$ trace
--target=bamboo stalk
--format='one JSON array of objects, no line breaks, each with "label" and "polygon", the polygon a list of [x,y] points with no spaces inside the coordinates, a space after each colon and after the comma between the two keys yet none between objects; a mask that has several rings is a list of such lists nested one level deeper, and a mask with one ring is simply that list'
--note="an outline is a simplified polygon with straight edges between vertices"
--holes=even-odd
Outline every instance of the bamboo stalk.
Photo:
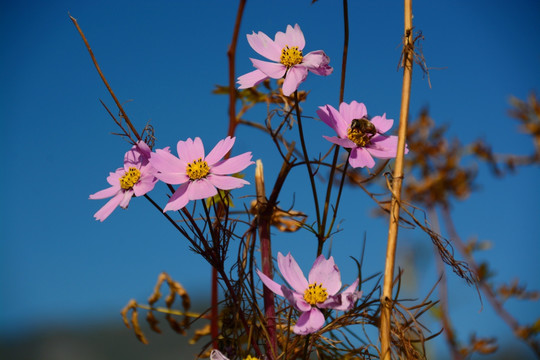
[{"label": "bamboo stalk", "polygon": [[381,345],[381,359],[386,360],[391,360],[391,316],[393,304],[392,295],[393,280],[394,276],[395,257],[397,242],[403,173],[403,166],[405,150],[407,124],[409,108],[412,71],[413,40],[412,31],[412,0],[404,0],[404,25],[403,64],[404,70],[403,75],[402,92],[399,127],[398,134],[398,145],[394,171],[393,176],[392,193],[393,193],[391,205],[384,278],[383,293],[381,300],[382,309],[381,314],[380,337]]}]

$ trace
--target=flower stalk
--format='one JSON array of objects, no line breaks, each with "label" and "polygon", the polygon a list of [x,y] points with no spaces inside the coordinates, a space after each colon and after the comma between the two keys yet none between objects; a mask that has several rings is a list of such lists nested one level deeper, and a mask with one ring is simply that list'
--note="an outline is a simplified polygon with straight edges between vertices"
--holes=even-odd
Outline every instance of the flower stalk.
[{"label": "flower stalk", "polygon": [[413,27],[412,22],[412,0],[404,0],[404,18],[403,59],[402,65],[404,69],[403,76],[400,116],[398,135],[398,144],[392,186],[392,199],[390,211],[390,218],[385,265],[383,289],[383,294],[381,300],[381,316],[380,335],[381,347],[380,358],[384,360],[391,360],[391,316],[393,304],[392,293],[396,250],[400,208],[406,138],[407,123],[409,110],[414,46],[412,32]]},{"label": "flower stalk", "polygon": [[[272,214],[272,209],[268,209],[268,203],[266,199],[265,191],[263,165],[261,160],[257,160],[255,176],[258,212],[258,228],[260,244],[261,258],[261,264],[262,272],[271,279],[273,279],[273,275],[270,226]],[[265,286],[263,289],[263,298],[266,321],[266,327],[269,339],[266,344],[266,353],[269,359],[272,360],[276,357],[277,352],[276,320],[276,316],[274,300],[274,293]]]}]

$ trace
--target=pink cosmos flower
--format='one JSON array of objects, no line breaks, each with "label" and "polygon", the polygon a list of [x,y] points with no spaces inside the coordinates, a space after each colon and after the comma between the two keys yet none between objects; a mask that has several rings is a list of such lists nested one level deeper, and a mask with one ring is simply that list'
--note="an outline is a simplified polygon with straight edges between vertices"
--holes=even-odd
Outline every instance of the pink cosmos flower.
[{"label": "pink cosmos flower", "polygon": [[326,76],[332,74],[333,68],[328,65],[330,60],[328,56],[321,50],[311,52],[304,56],[302,51],[305,45],[305,41],[304,36],[298,24],[293,27],[288,25],[285,33],[277,31],[274,42],[267,35],[261,32],[247,35],[247,39],[250,45],[255,51],[273,62],[269,62],[255,59],[250,59],[257,70],[255,70],[238,78],[239,89],[243,89],[253,87],[268,78],[279,79],[284,77],[283,89],[283,94],[288,96],[298,89],[299,84],[305,80],[309,71],[319,75]]},{"label": "pink cosmos flower", "polygon": [[278,252],[278,266],[282,275],[292,289],[277,283],[258,270],[257,273],[267,288],[279,295],[287,298],[290,303],[298,310],[302,312],[293,330],[296,334],[303,335],[309,334],[317,331],[324,325],[325,319],[320,309],[330,309],[346,311],[350,310],[361,296],[361,292],[356,290],[359,282],[358,278],[347,288],[341,293],[337,294],[342,285],[340,273],[331,256],[328,260],[322,254],[316,259],[309,273],[309,283],[304,276],[300,268],[290,253],[285,256]]},{"label": "pink cosmos flower", "polygon": [[[392,127],[393,123],[393,119],[386,119],[386,114],[374,117],[368,121],[366,106],[353,100],[350,104],[343,102],[340,105],[339,112],[333,107],[329,105],[319,107],[317,113],[321,120],[334,129],[338,136],[336,137],[330,137],[324,136],[324,138],[333,143],[343,147],[351,149],[349,160],[350,165],[355,168],[360,167],[365,167],[372,168],[375,164],[373,157],[384,159],[394,158],[396,156],[398,137],[381,135]],[[408,153],[408,148],[406,148],[404,153]]]},{"label": "pink cosmos flower", "polygon": [[174,185],[181,184],[172,196],[163,211],[176,211],[186,206],[189,201],[208,198],[218,194],[217,189],[226,190],[240,188],[250,183],[242,179],[226,175],[234,174],[243,170],[248,166],[253,164],[251,151],[228,159],[221,160],[230,150],[234,144],[235,138],[228,137],[220,141],[206,157],[204,147],[200,138],[196,137],[193,141],[190,137],[185,141],[179,141],[177,145],[178,158],[167,151],[158,150],[151,155],[150,164],[158,171],[155,175],[158,179],[168,184]]},{"label": "pink cosmos flower", "polygon": [[127,152],[124,157],[124,167],[118,169],[107,177],[107,182],[112,186],[89,196],[90,199],[102,199],[112,197],[94,216],[97,220],[104,221],[114,210],[118,205],[122,208],[127,208],[132,196],[141,196],[152,190],[158,180],[154,175],[155,171],[149,164],[151,149],[142,141],[140,141]]},{"label": "pink cosmos flower", "polygon": [[[214,349],[213,351],[212,349],[210,356],[210,360],[229,360],[229,358],[228,358],[219,351]],[[259,360],[259,359],[250,355],[243,359],[246,360]]]}]

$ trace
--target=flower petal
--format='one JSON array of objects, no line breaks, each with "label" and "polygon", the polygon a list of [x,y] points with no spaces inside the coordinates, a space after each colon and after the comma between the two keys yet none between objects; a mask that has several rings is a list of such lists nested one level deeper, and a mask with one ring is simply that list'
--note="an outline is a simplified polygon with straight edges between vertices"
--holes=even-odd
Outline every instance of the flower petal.
[{"label": "flower petal", "polygon": [[366,148],[369,153],[373,156],[383,159],[387,159],[396,157],[397,150],[398,136],[389,136],[377,135],[371,139],[370,145]]},{"label": "flower petal", "polygon": [[361,167],[365,167],[372,168],[375,164],[374,160],[370,154],[365,148],[358,147],[351,150],[351,155],[350,153],[349,161],[350,165],[354,168]]},{"label": "flower petal", "polygon": [[[352,284],[337,296],[333,298],[335,298],[335,302],[331,306],[327,306],[327,308],[331,308],[337,310],[343,311],[347,311],[351,309],[355,304],[358,299],[362,296],[362,292],[356,290],[358,286],[359,281],[358,277]],[[319,304],[320,308],[323,304]]]},{"label": "flower petal", "polygon": [[210,356],[210,360],[230,360],[222,354],[222,353],[217,350],[213,349],[215,350],[212,350]]},{"label": "flower petal", "polygon": [[163,212],[170,211],[175,211],[181,209],[186,206],[189,201],[188,190],[192,182],[186,182],[179,187],[174,193],[169,200],[163,211]]},{"label": "flower petal", "polygon": [[282,89],[284,96],[288,96],[298,89],[299,84],[303,82],[307,76],[308,72],[306,67],[300,65],[296,65],[288,69],[283,85]]},{"label": "flower petal", "polygon": [[303,294],[308,287],[308,282],[302,272],[299,266],[290,253],[285,256],[283,256],[279,251],[278,255],[277,262],[281,273],[289,285],[298,293]]},{"label": "flower petal", "polygon": [[280,79],[285,75],[287,68],[286,66],[280,63],[274,63],[260,60],[256,59],[250,59],[255,67],[262,72],[267,76],[274,79]]},{"label": "flower petal", "polygon": [[184,173],[159,173],[159,172],[155,174],[156,178],[157,178],[167,184],[175,185],[182,184],[190,180],[188,176]]},{"label": "flower petal", "polygon": [[386,119],[386,114],[381,115],[383,116],[376,116],[371,119],[371,121],[375,126],[376,127],[378,132],[382,134],[383,133],[387,132],[390,128],[392,128],[394,121],[393,119]]},{"label": "flower petal", "polygon": [[346,123],[348,128],[351,123],[353,119],[360,119],[368,115],[366,107],[363,103],[359,103],[355,101],[353,101],[349,104],[342,102],[340,106],[339,112]]},{"label": "flower petal", "polygon": [[279,47],[280,51],[281,56],[281,50],[286,46],[293,47],[297,46],[299,50],[303,50],[305,46],[305,39],[303,33],[300,28],[298,24],[295,24],[294,28],[290,25],[287,26],[285,33],[281,32],[277,32],[275,36],[275,44]]},{"label": "flower petal", "polygon": [[95,219],[100,221],[103,222],[114,210],[119,204],[122,200],[124,195],[123,192],[120,191],[111,199],[99,210],[94,214]]},{"label": "flower petal", "polygon": [[321,329],[324,324],[325,320],[324,316],[319,309],[314,307],[309,311],[304,312],[299,318],[293,329],[293,332],[299,335],[305,335],[313,333]]},{"label": "flower petal", "polygon": [[316,112],[319,117],[322,121],[333,129],[335,130],[336,125],[335,122],[334,118],[330,116],[328,107],[332,107],[330,105],[326,105],[324,106],[320,106],[318,110]]},{"label": "flower petal", "polygon": [[238,173],[246,168],[250,165],[255,163],[251,161],[252,157],[252,152],[247,152],[240,155],[227,159],[223,160],[211,167],[211,173],[221,175]]},{"label": "flower petal", "polygon": [[246,180],[230,176],[226,176],[211,174],[209,174],[206,179],[214,186],[219,189],[224,190],[229,190],[244,187],[242,186],[251,184]]},{"label": "flower petal", "polygon": [[253,32],[251,35],[247,34],[247,40],[250,45],[256,52],[265,57],[276,62],[280,61],[281,52],[282,48],[277,45],[272,39],[262,32],[257,33]]},{"label": "flower petal", "polygon": [[112,186],[106,189],[102,190],[90,195],[88,199],[102,199],[111,197],[116,195],[121,189],[119,182],[117,186]]},{"label": "flower petal", "polygon": [[204,148],[202,141],[198,136],[193,140],[189,138],[185,141],[179,141],[177,145],[177,150],[179,158],[187,163],[190,163],[194,161],[200,159],[198,158],[204,159],[205,155]]},{"label": "flower petal", "polygon": [[210,167],[212,167],[228,153],[231,149],[235,142],[235,137],[228,136],[224,139],[218,142],[214,148],[211,151],[205,158],[205,160]]},{"label": "flower petal", "polygon": [[213,196],[218,193],[216,187],[207,179],[203,178],[198,180],[192,181],[188,189],[188,195],[190,200],[194,200],[205,199]]},{"label": "flower petal", "polygon": [[302,65],[303,65],[310,71],[318,75],[325,76],[329,75],[333,72],[333,68],[329,64],[330,58],[322,50],[318,50],[309,53],[303,57]]},{"label": "flower petal", "polygon": [[312,306],[306,302],[302,294],[297,293],[283,285],[282,288],[283,293],[285,298],[298,310],[303,312],[311,310]]},{"label": "flower petal", "polygon": [[119,168],[114,172],[110,172],[108,177],[107,178],[107,182],[111,185],[117,187],[115,186],[120,186],[120,182],[119,181],[121,177],[125,175],[125,171],[124,168]]},{"label": "flower petal", "polygon": [[266,74],[261,71],[258,69],[238,77],[237,82],[239,85],[238,89],[245,89],[250,88],[257,85],[268,78]]},{"label": "flower petal", "polygon": [[154,175],[162,181],[169,184],[180,184],[186,182],[188,178],[185,172],[187,165],[187,163],[173,155],[169,151],[159,149],[152,153],[150,160],[150,165],[158,172]]},{"label": "flower petal", "polygon": [[262,281],[266,287],[276,294],[285,297],[283,290],[282,285],[279,284],[271,279],[263,273],[257,269],[257,273]]},{"label": "flower petal", "polygon": [[327,291],[328,295],[332,296],[336,294],[340,290],[341,286],[341,279],[340,272],[338,268],[335,264],[334,260],[332,256],[328,259],[325,259],[324,255],[319,255],[315,261],[310,271],[308,279],[310,284],[315,284],[313,283],[321,284]]},{"label": "flower petal", "polygon": [[357,147],[357,145],[353,142],[350,140],[346,138],[344,139],[336,137],[331,137],[325,136],[323,135],[324,138],[329,141],[340,146],[347,148],[352,148],[350,149]]},{"label": "flower petal", "polygon": [[149,191],[153,190],[158,179],[152,175],[148,176],[143,176],[133,187],[133,191],[134,189],[135,196],[142,196],[149,192]]},{"label": "flower petal", "polygon": [[334,119],[335,127],[334,129],[340,138],[347,138],[347,131],[350,126],[352,119],[346,118],[338,111],[333,107],[332,106],[328,106],[328,108],[329,116],[333,118]]},{"label": "flower petal", "polygon": [[123,197],[119,205],[121,208],[126,209],[128,206],[130,201],[134,194],[134,193],[133,189],[128,189],[123,192]]}]

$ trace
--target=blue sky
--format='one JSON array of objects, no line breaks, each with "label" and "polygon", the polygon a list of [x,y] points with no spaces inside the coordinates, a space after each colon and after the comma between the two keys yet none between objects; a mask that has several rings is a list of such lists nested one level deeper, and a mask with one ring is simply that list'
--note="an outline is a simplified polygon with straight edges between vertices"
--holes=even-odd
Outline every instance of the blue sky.
[{"label": "blue sky", "polygon": [[[0,57],[0,124],[4,139],[0,146],[7,157],[0,183],[0,333],[23,332],[48,323],[117,318],[119,309],[132,297],[145,300],[159,272],[167,271],[193,293],[205,293],[211,270],[144,199],[134,199],[127,211],[117,211],[102,224],[91,217],[105,202],[88,200],[88,195],[106,187],[106,175],[120,166],[127,144],[109,133],[117,130],[98,100],[114,106],[93,67],[85,47],[68,17],[68,12],[78,19],[108,80],[122,102],[129,115],[139,129],[150,120],[156,129],[158,147],[175,146],[176,141],[199,135],[209,148],[227,134],[227,98],[210,94],[215,84],[227,83],[227,51],[236,12],[236,2],[108,1],[24,1],[0,3],[0,37],[3,47]],[[414,73],[410,115],[414,117],[427,105],[434,120],[449,125],[449,133],[465,143],[481,138],[493,145],[495,152],[524,154],[532,152],[533,144],[507,115],[510,95],[523,99],[532,91],[540,91],[540,4],[536,1],[414,1],[414,25],[425,34],[424,53],[431,70],[432,89],[417,68]],[[463,239],[474,236],[493,241],[493,248],[484,254],[497,272],[496,281],[507,281],[518,277],[532,288],[540,289],[539,241],[540,197],[538,168],[523,169],[505,179],[494,179],[484,167],[479,165],[478,190],[468,200],[453,205],[455,221]],[[350,1],[350,44],[345,101],[364,101],[370,114],[386,113],[388,118],[398,119],[402,74],[396,70],[403,20],[401,3],[390,1]],[[326,78],[310,76],[300,89],[312,91],[304,107],[305,115],[314,115],[318,105],[338,105],[342,38],[342,11],[335,1],[322,0],[313,5],[307,1],[248,2],[239,37],[236,72],[238,76],[252,70],[249,57],[259,57],[246,42],[245,34],[260,30],[271,36],[298,22],[306,36],[306,51],[323,49],[330,57],[336,73]],[[371,218],[372,203],[362,192],[350,192],[341,209],[344,231],[334,238],[333,251],[346,282],[352,282],[354,266],[348,255],[361,253],[360,234],[367,233],[366,275],[383,270],[387,219]],[[452,278],[451,308],[463,340],[475,329],[486,336],[511,334],[486,304],[482,312],[475,290]],[[262,158],[269,178],[279,165],[268,141],[250,129],[239,128],[234,153],[252,151],[255,159]],[[428,239],[416,231],[400,231],[400,246],[404,249],[422,248],[426,267],[418,277],[420,296],[437,280]],[[275,237],[274,251],[292,252],[305,269],[311,265],[315,251],[314,240],[307,233]],[[309,210],[313,207],[305,188],[290,182],[281,201]],[[308,144],[314,153],[326,150],[324,125],[313,120],[309,123]],[[540,317],[539,305],[516,302],[507,304],[521,321]],[[262,121],[266,110],[262,107],[246,115],[249,120]],[[253,194],[254,187],[243,189],[238,196]],[[292,179],[306,180],[299,169]],[[253,181],[253,167],[247,171],[247,181]]]}]

